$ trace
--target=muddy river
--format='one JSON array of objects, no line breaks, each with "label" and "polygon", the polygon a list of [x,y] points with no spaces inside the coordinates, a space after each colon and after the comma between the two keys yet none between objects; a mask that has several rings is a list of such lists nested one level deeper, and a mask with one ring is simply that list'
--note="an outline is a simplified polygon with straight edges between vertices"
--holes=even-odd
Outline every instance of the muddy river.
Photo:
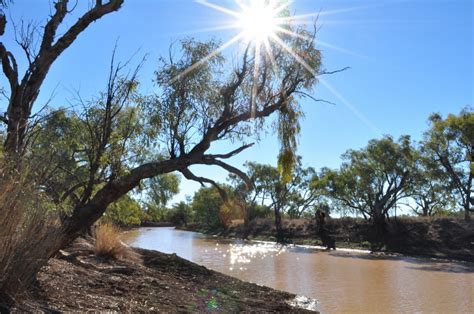
[{"label": "muddy river", "polygon": [[248,281],[320,300],[319,309],[324,313],[465,313],[474,311],[474,263],[469,263],[422,258],[402,257],[373,257],[363,251],[341,250],[329,252],[309,247],[293,246],[282,246],[266,242],[245,242],[238,240],[219,240],[205,236],[199,233],[176,230],[172,228],[141,228],[124,233],[124,241],[133,246],[168,253],[175,253],[179,256],[214,270]]}]

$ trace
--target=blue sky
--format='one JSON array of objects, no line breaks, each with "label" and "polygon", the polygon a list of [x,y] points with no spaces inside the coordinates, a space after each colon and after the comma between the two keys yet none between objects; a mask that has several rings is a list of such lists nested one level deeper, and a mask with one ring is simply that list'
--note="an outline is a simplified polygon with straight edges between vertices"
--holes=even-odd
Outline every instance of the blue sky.
[{"label": "blue sky", "polygon": [[[332,91],[321,84],[314,91],[315,96],[335,103],[335,105],[306,101],[302,102],[306,117],[302,124],[299,152],[305,165],[338,167],[341,155],[346,149],[363,147],[368,140],[386,134],[394,135],[409,134],[417,140],[427,127],[426,118],[433,112],[448,113],[459,112],[464,106],[473,105],[474,67],[473,58],[474,0],[358,1],[318,0],[296,0],[290,8],[296,15],[321,11],[319,40],[338,47],[338,49],[322,46],[324,67],[331,70],[349,66],[350,70],[323,78],[332,86]],[[147,62],[140,74],[144,93],[154,90],[151,81],[160,55],[167,55],[170,42],[188,36],[193,36],[201,39],[216,38],[224,41],[235,35],[235,31],[195,32],[224,23],[228,17],[190,0],[128,0],[120,11],[107,16],[93,25],[63,54],[52,68],[40,94],[38,108],[55,89],[54,106],[66,105],[73,97],[72,91],[79,90],[83,98],[91,97],[105,86],[110,57],[115,41],[119,41],[119,58],[126,60],[138,50],[138,56],[148,54]],[[231,160],[234,165],[240,166],[247,160],[275,164],[279,144],[273,134],[267,134],[259,144]],[[49,13],[48,1],[16,0],[9,10],[13,19],[24,18],[43,22]],[[223,181],[227,173],[213,168],[195,167],[195,172]],[[182,193],[175,199],[182,200],[185,194],[191,194],[200,186],[195,183],[182,181]],[[11,32],[1,39],[18,55]],[[236,7],[232,0],[212,1],[223,6]],[[214,148],[226,151],[233,147],[230,143],[221,143]],[[70,25],[75,21],[74,17],[66,21]],[[0,110],[4,111],[5,104],[2,100]],[[77,12],[81,11],[80,3]]]}]

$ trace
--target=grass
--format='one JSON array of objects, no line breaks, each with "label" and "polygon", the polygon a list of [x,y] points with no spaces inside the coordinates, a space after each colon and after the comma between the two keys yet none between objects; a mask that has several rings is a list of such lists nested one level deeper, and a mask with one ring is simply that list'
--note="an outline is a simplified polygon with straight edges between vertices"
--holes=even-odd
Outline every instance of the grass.
[{"label": "grass", "polygon": [[21,167],[16,163],[11,163],[0,155],[0,308],[4,302],[6,307],[13,301],[20,299],[24,289],[34,281],[35,274],[46,262],[51,254],[53,254],[60,238],[58,236],[61,227],[54,218],[57,217],[56,212],[51,205],[52,203],[46,195],[40,191],[34,180],[35,174],[27,164]]},{"label": "grass", "polygon": [[97,256],[106,259],[128,260],[131,261],[139,261],[140,259],[138,254],[120,240],[120,229],[116,226],[111,223],[102,223],[97,226],[95,230],[95,244],[94,251]]}]

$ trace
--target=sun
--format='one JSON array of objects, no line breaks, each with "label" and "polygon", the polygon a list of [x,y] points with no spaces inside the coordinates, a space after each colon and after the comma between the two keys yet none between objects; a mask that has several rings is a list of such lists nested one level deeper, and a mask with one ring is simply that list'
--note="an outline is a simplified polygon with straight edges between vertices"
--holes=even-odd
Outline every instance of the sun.
[{"label": "sun", "polygon": [[[260,69],[261,59],[269,60],[271,65],[275,69],[275,58],[272,47],[276,46],[281,48],[292,57],[323,84],[326,88],[368,126],[374,129],[373,124],[365,117],[349,102],[330,85],[327,81],[320,77],[323,74],[334,73],[339,71],[317,73],[310,65],[283,40],[282,35],[307,40],[314,40],[291,30],[295,26],[305,26],[314,22],[319,16],[335,14],[361,9],[366,7],[351,7],[328,11],[293,15],[289,13],[291,4],[297,0],[233,0],[236,6],[231,8],[219,5],[216,0],[193,0],[197,3],[230,16],[229,22],[211,28],[196,30],[196,32],[236,29],[238,33],[219,47],[172,78],[170,84],[175,82],[197,68],[206,63],[215,56],[231,46],[244,41],[247,47],[252,46],[254,59],[253,84],[251,95],[252,99],[250,108],[253,116],[256,109],[257,79]],[[360,55],[318,39],[317,44],[341,52],[361,57]],[[277,70],[273,70],[277,76]]]},{"label": "sun", "polygon": [[244,38],[248,41],[253,41],[257,44],[264,42],[276,34],[281,23],[278,19],[278,11],[272,6],[270,2],[264,1],[251,1],[248,6],[241,5],[242,9],[238,14],[238,25],[242,30]]}]

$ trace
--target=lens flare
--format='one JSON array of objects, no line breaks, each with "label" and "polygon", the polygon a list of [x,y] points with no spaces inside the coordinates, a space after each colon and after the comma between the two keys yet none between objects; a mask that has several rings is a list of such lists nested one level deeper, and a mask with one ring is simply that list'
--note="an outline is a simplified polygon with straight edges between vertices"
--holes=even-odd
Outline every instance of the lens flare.
[{"label": "lens flare", "polygon": [[[197,30],[197,32],[237,29],[238,33],[211,53],[171,79],[170,85],[207,62],[213,57],[229,47],[239,42],[244,42],[249,46],[253,47],[254,70],[253,77],[254,84],[251,95],[251,112],[253,117],[256,109],[257,80],[260,70],[261,58],[268,58],[274,72],[277,72],[272,46],[279,46],[291,56],[315,77],[321,74],[314,71],[306,61],[280,38],[282,34],[306,40],[313,40],[291,30],[293,26],[313,23],[315,18],[322,16],[342,13],[362,9],[366,7],[357,7],[345,8],[329,11],[294,15],[288,14],[290,6],[294,0],[234,0],[239,9],[237,10],[221,6],[208,0],[196,0],[197,3],[230,16],[229,23],[203,30]],[[358,118],[372,129],[374,129],[374,125],[345,100],[324,80],[319,79],[326,88],[354,112]],[[322,41],[318,40],[316,44],[345,53],[363,57],[350,51]]]},{"label": "lens flare", "polygon": [[244,38],[248,41],[253,41],[259,45],[277,32],[277,27],[281,24],[277,17],[279,12],[269,4],[262,1],[252,1],[249,6],[243,6],[242,10],[239,14],[239,20],[238,24],[244,34]]}]

